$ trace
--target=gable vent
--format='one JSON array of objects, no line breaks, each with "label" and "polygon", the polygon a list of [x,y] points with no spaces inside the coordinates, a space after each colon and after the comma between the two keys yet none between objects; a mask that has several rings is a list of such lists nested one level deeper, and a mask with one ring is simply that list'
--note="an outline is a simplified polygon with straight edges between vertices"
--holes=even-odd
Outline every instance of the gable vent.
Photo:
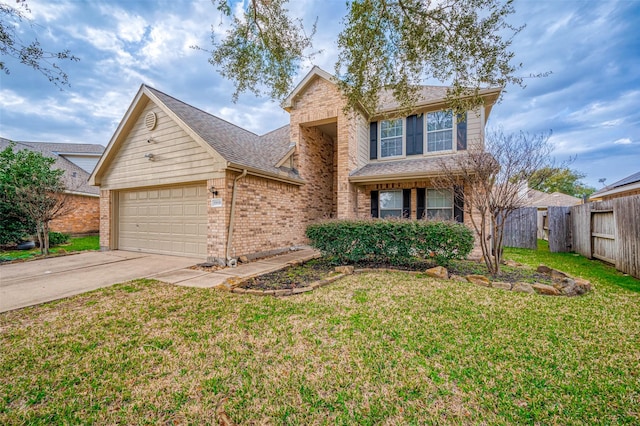
[{"label": "gable vent", "polygon": [[156,114],[153,112],[148,112],[145,117],[145,125],[147,129],[151,131],[152,130],[156,127],[157,119]]}]

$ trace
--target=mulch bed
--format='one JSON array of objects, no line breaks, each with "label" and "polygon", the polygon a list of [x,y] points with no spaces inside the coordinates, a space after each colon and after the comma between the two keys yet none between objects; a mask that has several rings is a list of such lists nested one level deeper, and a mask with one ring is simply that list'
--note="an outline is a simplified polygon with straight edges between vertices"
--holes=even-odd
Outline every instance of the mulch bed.
[{"label": "mulch bed", "polygon": [[[278,271],[254,277],[240,284],[239,288],[264,291],[275,290],[290,290],[307,287],[334,274],[335,264],[329,262],[324,259],[316,259],[303,263],[287,267]],[[498,280],[513,283],[523,281],[545,283],[550,283],[549,277],[530,269],[503,266],[502,274]],[[355,269],[372,269],[395,270],[411,272],[422,272],[436,265],[428,262],[416,262],[415,264],[398,266],[380,262],[370,262],[354,265]],[[464,276],[471,274],[487,274],[478,269],[484,269],[484,265],[478,262],[470,261],[459,261],[448,268],[450,275]]]}]

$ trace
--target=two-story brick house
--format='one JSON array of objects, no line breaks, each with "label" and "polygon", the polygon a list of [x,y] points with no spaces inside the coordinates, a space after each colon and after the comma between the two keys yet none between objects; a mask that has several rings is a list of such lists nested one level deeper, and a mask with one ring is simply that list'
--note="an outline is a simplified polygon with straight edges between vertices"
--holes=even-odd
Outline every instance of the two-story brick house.
[{"label": "two-story brick house", "polygon": [[464,221],[463,214],[454,207],[454,197],[464,197],[462,189],[436,190],[429,180],[439,174],[438,161],[446,156],[461,155],[468,149],[481,148],[484,127],[492,106],[500,95],[500,88],[483,91],[484,105],[460,119],[452,114],[444,100],[446,88],[429,86],[423,88],[423,99],[414,115],[403,117],[394,116],[394,104],[383,100],[380,111],[373,117],[361,112],[344,112],[345,101],[331,75],[315,66],[283,103],[290,116],[290,124],[261,137],[144,85],[139,90],[89,181],[101,188],[101,247],[190,256],[221,262],[243,255],[253,257],[285,250],[305,243],[304,230],[309,223],[328,218],[406,217],[416,219],[436,217]]}]

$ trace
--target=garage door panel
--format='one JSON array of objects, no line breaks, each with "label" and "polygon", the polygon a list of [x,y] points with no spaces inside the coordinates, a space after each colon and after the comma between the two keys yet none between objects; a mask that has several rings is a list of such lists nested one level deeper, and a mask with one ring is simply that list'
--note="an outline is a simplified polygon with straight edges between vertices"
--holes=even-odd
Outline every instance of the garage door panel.
[{"label": "garage door panel", "polygon": [[148,252],[202,257],[206,257],[207,209],[207,190],[205,185],[189,185],[183,187],[144,189],[119,193],[119,248],[125,250],[143,251]]}]

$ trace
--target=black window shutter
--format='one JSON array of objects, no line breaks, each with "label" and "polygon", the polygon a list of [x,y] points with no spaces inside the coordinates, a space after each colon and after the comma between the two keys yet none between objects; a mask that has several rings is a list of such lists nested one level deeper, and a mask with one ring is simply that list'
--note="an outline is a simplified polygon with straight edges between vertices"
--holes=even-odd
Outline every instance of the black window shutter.
[{"label": "black window shutter", "polygon": [[467,114],[466,112],[463,114],[459,114],[457,117],[457,150],[467,150]]},{"label": "black window shutter", "polygon": [[411,189],[403,189],[403,202],[402,217],[407,219],[410,218],[411,206],[410,207],[411,201]]},{"label": "black window shutter", "polygon": [[425,211],[426,207],[426,189],[424,188],[417,188],[417,219],[419,220],[426,219]]},{"label": "black window shutter", "polygon": [[377,122],[373,122],[371,123],[370,124],[370,159],[377,159],[377,149],[378,141]]},{"label": "black window shutter", "polygon": [[462,186],[454,186],[454,220],[463,224],[464,220],[464,190]]},{"label": "black window shutter", "polygon": [[375,191],[371,191],[370,198],[371,196],[371,217],[373,218],[377,218],[379,217],[378,206],[378,191],[373,190]]},{"label": "black window shutter", "polygon": [[406,155],[415,155],[423,153],[423,115],[412,115],[406,118]]}]

